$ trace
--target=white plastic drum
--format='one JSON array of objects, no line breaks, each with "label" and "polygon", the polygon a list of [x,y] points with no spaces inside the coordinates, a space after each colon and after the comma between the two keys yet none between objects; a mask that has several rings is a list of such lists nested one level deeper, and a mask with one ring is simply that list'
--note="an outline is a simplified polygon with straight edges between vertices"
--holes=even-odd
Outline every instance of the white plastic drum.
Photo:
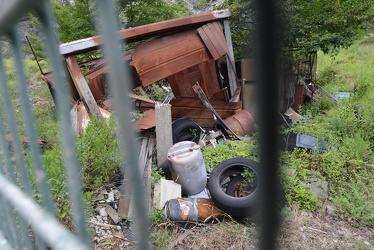
[{"label": "white plastic drum", "polygon": [[194,195],[201,192],[206,186],[207,182],[207,176],[206,169],[202,154],[199,145],[191,141],[182,141],[175,144],[169,149],[167,157],[168,158],[169,166],[174,182],[179,183],[182,188],[182,193],[185,195]]}]

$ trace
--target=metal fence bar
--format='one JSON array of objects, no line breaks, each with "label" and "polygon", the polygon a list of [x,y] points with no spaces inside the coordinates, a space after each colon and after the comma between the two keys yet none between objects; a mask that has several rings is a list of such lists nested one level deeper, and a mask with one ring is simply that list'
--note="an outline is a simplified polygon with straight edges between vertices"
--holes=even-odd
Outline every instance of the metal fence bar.
[{"label": "metal fence bar", "polygon": [[[0,173],[0,194],[8,201],[17,208],[19,213],[25,220],[29,220],[33,229],[38,235],[40,237],[54,249],[59,249],[63,250],[70,249],[77,249],[87,250],[91,248],[75,237],[65,228],[59,222],[51,213],[44,210],[31,198],[8,180]],[[34,248],[26,248],[30,250]]]},{"label": "metal fence bar", "polygon": [[72,214],[75,227],[80,238],[88,245],[90,245],[91,241],[87,230],[83,199],[81,191],[81,181],[77,158],[77,149],[74,138],[74,134],[70,119],[70,104],[65,100],[69,100],[69,91],[66,77],[61,57],[56,44],[57,43],[52,41],[55,36],[53,24],[52,11],[50,5],[50,1],[46,0],[41,0],[42,5],[38,13],[41,20],[43,32],[45,36],[46,40],[45,44],[47,53],[54,73],[54,76],[57,86],[56,104],[59,116],[61,133],[62,133],[63,159],[67,174],[67,178],[69,193],[71,198]]},{"label": "metal fence bar", "polygon": [[37,143],[38,136],[37,138],[34,123],[35,125],[35,121],[29,100],[30,100],[27,89],[27,84],[23,61],[23,58],[21,48],[22,48],[15,29],[13,29],[10,35],[13,49],[14,53],[15,63],[15,68],[18,68],[17,79],[18,95],[20,99],[23,117],[23,122],[26,133],[29,139],[29,144],[31,151],[32,162],[34,167],[35,175],[35,181],[37,185],[39,191],[41,195],[42,201],[49,212],[54,213],[53,203],[45,172],[42,163],[40,151],[41,151]]},{"label": "metal fence bar", "polygon": [[[41,18],[46,38],[55,37],[52,24],[50,1],[46,0],[38,1],[13,0],[5,2],[0,11],[0,36],[10,36],[13,49],[17,81],[18,96],[20,100],[26,133],[30,140],[32,164],[35,170],[35,180],[39,191],[42,197],[42,201],[47,210],[39,206],[33,198],[33,189],[28,172],[15,116],[12,105],[2,57],[0,53],[0,91],[5,115],[3,121],[7,121],[7,128],[1,123],[0,129],[1,151],[4,158],[3,173],[0,173],[0,199],[5,201],[1,203],[1,218],[3,223],[0,229],[0,233],[5,232],[6,245],[0,236],[1,244],[9,246],[13,249],[46,249],[45,242],[54,249],[91,249],[91,241],[87,231],[83,202],[81,191],[80,172],[78,167],[74,137],[70,121],[70,108],[67,102],[68,93],[62,61],[58,52],[56,43],[49,39],[45,39],[54,72],[57,78],[58,90],[57,99],[61,101],[56,104],[60,115],[60,120],[63,142],[63,155],[72,207],[72,216],[80,239],[68,231],[53,215],[53,204],[49,190],[39,148],[37,144],[37,135],[34,125],[35,120],[29,103],[29,98],[21,48],[15,27],[19,19],[25,14],[36,9]],[[7,147],[6,138],[8,130],[12,138],[17,166],[11,160],[12,154]],[[12,214],[16,216],[13,222],[9,221]],[[18,235],[17,227],[22,231],[22,236]],[[15,207],[19,214],[13,213]],[[29,230],[28,222],[33,229]],[[15,175],[19,171],[20,177]],[[19,187],[23,187],[24,193]],[[13,164],[17,168],[12,168]]]},{"label": "metal fence bar", "polygon": [[15,117],[12,107],[12,102],[10,98],[10,92],[7,85],[7,82],[3,60],[1,58],[0,63],[0,88],[1,96],[3,99],[4,108],[5,110],[6,120],[8,123],[8,128],[10,132],[12,139],[12,145],[14,149],[19,172],[21,176],[22,185],[25,191],[32,195],[33,195],[33,191],[30,179],[28,174],[24,157],[23,150],[21,143],[19,139],[19,132],[17,127],[17,123]]},{"label": "metal fence bar", "polygon": [[0,10],[0,34],[5,34],[9,33],[12,27],[15,26],[19,19],[21,17],[34,7],[39,4],[39,1],[25,0],[4,0],[3,3],[2,7]]},{"label": "metal fence bar", "polygon": [[260,240],[259,248],[264,250],[276,248],[276,241],[279,223],[279,219],[278,210],[276,209],[278,182],[279,155],[277,145],[279,125],[277,121],[278,111],[278,92],[276,67],[278,55],[278,38],[276,35],[277,27],[277,22],[276,1],[272,0],[255,0],[257,11],[257,35],[257,50],[256,61],[258,64],[259,82],[258,80],[259,102],[259,117],[260,139],[260,152],[261,174],[263,178],[261,189],[262,193],[261,206],[262,215],[261,217]]},{"label": "metal fence bar", "polygon": [[[14,147],[16,157],[16,161],[18,165],[18,170],[21,176],[21,184],[24,189],[28,194],[32,196],[33,192],[30,180],[28,175],[24,158],[22,146],[19,140],[19,135],[14,115],[12,108],[12,103],[11,103],[9,90],[7,85],[7,81],[5,73],[5,69],[2,58],[0,58],[0,88],[1,96],[3,100],[3,106],[5,110],[5,114],[7,119],[5,119],[8,123],[8,128],[13,140],[12,144]],[[28,232],[28,227],[25,221],[21,220],[20,225],[22,233],[22,242],[23,246],[28,248],[28,249],[32,247],[32,242]],[[8,160],[6,161],[10,161],[10,155],[8,155]],[[2,138],[7,137],[3,133]],[[3,152],[5,149],[6,145],[4,148],[3,146]],[[13,171],[17,172],[15,168]],[[1,46],[0,51],[1,53]]]},{"label": "metal fence bar", "polygon": [[[3,123],[4,119],[1,119],[0,120],[0,146],[3,159],[4,162],[2,163],[3,169],[0,170],[4,174],[12,181],[12,183],[16,184],[15,168],[12,168],[11,156],[6,138]],[[4,227],[3,231],[11,233],[10,238],[13,245],[16,249],[21,249],[21,243],[18,239],[20,235],[19,236],[19,231],[17,228],[18,221],[16,213],[13,208],[9,206],[1,198],[1,202],[4,206],[4,212],[10,216],[6,216],[7,224],[7,228],[5,228],[5,223],[1,223]],[[20,227],[27,227],[24,222]],[[0,100],[0,107],[3,107],[3,104]],[[3,114],[2,109],[0,109],[0,114]],[[3,218],[2,221],[6,221]],[[25,234],[24,237],[28,237]],[[3,117],[0,115],[1,118]]]},{"label": "metal fence bar", "polygon": [[131,122],[130,113],[131,109],[130,101],[127,94],[130,93],[130,83],[132,78],[129,73],[129,69],[124,64],[122,57],[121,43],[116,32],[119,29],[116,26],[117,21],[114,17],[113,13],[115,8],[114,1],[105,1],[95,0],[96,6],[99,11],[97,13],[99,21],[97,25],[103,35],[104,45],[104,54],[107,59],[108,65],[111,70],[109,76],[112,89],[112,93],[114,97],[114,104],[119,124],[119,135],[122,153],[124,156],[126,169],[125,174],[130,183],[130,187],[132,192],[135,206],[135,224],[137,240],[137,249],[149,249],[149,237],[148,214],[146,206],[144,188],[142,178],[139,171],[139,165],[137,156],[139,155],[137,144],[134,133],[134,126]]},{"label": "metal fence bar", "polygon": [[11,250],[15,249],[13,248],[12,247],[9,243],[8,241],[4,236],[0,230],[0,249],[5,250]]},{"label": "metal fence bar", "polygon": [[19,241],[18,240],[19,237],[17,227],[17,221],[15,212],[14,212],[12,207],[8,205],[8,201],[7,203],[2,197],[0,197],[0,201],[3,205],[3,209],[1,209],[0,216],[1,221],[2,221],[1,225],[2,229],[0,231],[4,232],[6,237],[11,243],[14,246],[18,249],[22,249]]}]

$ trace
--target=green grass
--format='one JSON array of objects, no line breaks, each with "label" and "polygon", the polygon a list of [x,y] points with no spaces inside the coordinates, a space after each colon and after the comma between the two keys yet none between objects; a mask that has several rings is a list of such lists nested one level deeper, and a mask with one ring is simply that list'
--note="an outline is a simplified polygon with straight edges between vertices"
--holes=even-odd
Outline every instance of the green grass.
[{"label": "green grass", "polygon": [[[298,126],[293,128],[295,132],[309,134],[321,140],[328,141],[332,147],[324,153],[307,153],[300,151],[287,152],[282,157],[282,175],[287,197],[290,202],[298,204],[302,208],[323,213],[325,203],[332,205],[335,209],[334,215],[338,218],[350,221],[354,226],[374,226],[374,217],[372,212],[374,208],[374,201],[373,197],[374,189],[373,181],[374,175],[372,164],[374,157],[374,138],[373,134],[374,124],[374,92],[372,78],[374,70],[374,42],[373,38],[364,38],[348,49],[342,50],[333,57],[328,55],[318,54],[318,61],[317,82],[332,94],[343,91],[352,93],[352,97],[335,105],[324,96],[311,107],[305,106],[302,111],[303,119]],[[307,192],[305,182],[307,174],[318,173],[329,183],[329,197],[324,201],[317,201]]]}]

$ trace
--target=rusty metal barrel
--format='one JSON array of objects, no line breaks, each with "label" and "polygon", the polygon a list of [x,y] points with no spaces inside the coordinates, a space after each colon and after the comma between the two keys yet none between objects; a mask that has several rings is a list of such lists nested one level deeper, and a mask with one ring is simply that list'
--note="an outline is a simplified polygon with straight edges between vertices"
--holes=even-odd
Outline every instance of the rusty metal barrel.
[{"label": "rusty metal barrel", "polygon": [[246,109],[244,109],[225,119],[224,120],[224,121],[229,128],[235,133],[240,136],[251,135],[252,135],[253,132],[255,127],[256,122],[255,115],[255,106],[251,106]]}]

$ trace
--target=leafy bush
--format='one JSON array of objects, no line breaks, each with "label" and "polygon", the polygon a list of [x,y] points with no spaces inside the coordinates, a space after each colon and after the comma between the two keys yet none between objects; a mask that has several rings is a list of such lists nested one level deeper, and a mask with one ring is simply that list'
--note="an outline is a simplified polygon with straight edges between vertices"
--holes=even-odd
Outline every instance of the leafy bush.
[{"label": "leafy bush", "polygon": [[213,169],[220,163],[225,160],[232,158],[239,157],[245,157],[254,159],[257,153],[256,148],[255,140],[243,141],[231,141],[227,140],[224,144],[219,144],[215,147],[202,147],[202,151],[206,167],[209,171]]},{"label": "leafy bush", "polygon": [[56,205],[57,214],[59,219],[66,225],[71,225],[71,220],[69,212],[70,207],[66,176],[65,170],[62,159],[62,153],[60,144],[56,144],[50,149],[45,151],[43,158],[44,159],[45,169],[49,182],[52,197]]},{"label": "leafy bush", "polygon": [[95,117],[92,116],[88,125],[84,132],[78,139],[78,148],[79,160],[83,175],[85,188],[90,190],[94,190],[108,183],[109,179],[116,173],[118,172],[121,161],[120,151],[118,146],[115,128],[115,121],[113,117],[107,121],[101,121]]}]

